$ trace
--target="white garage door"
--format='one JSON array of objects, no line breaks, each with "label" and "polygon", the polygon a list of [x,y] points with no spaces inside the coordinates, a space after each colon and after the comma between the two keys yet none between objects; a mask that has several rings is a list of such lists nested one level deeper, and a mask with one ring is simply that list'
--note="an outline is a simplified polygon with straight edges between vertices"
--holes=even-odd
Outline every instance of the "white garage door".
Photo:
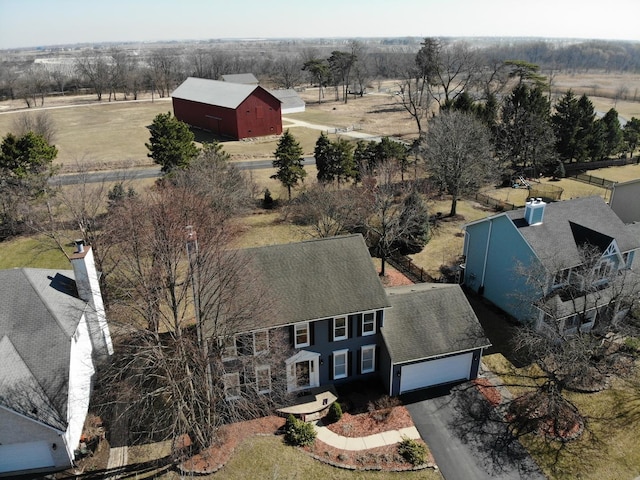
[{"label": "white garage door", "polygon": [[54,463],[49,447],[49,443],[44,440],[39,442],[34,442],[4,445],[0,445],[0,473],[31,469],[53,467]]},{"label": "white garage door", "polygon": [[465,380],[469,378],[473,356],[473,352],[465,354],[403,366],[401,372],[400,393],[440,384],[452,382],[460,380]]}]

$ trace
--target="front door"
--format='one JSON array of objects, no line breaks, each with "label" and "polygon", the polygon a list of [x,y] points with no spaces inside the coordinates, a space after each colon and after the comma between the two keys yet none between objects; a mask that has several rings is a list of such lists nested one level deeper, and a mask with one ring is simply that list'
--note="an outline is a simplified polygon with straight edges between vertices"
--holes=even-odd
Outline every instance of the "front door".
[{"label": "front door", "polygon": [[312,362],[307,360],[295,363],[296,386],[299,388],[308,388],[310,385],[310,374],[312,367]]},{"label": "front door", "polygon": [[314,352],[300,351],[295,355],[286,360],[287,370],[287,383],[289,392],[311,388],[319,386],[319,374],[318,367],[320,354]]}]

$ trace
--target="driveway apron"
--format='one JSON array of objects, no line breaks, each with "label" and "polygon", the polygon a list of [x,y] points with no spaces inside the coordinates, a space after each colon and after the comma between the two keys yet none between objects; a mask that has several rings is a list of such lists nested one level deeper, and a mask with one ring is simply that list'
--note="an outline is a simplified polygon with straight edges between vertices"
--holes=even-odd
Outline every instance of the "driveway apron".
[{"label": "driveway apron", "polygon": [[425,393],[407,394],[402,398],[423,440],[427,443],[442,474],[448,480],[474,479],[509,480],[514,479],[541,480],[545,478],[534,461],[518,441],[509,435],[504,424],[470,383],[466,383],[452,388],[445,387]]}]

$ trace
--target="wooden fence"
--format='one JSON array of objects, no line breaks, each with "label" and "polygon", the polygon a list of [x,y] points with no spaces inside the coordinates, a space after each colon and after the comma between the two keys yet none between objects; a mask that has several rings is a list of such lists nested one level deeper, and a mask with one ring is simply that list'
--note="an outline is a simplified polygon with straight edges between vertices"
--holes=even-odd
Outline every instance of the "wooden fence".
[{"label": "wooden fence", "polygon": [[418,266],[408,257],[399,255],[396,255],[387,259],[387,263],[389,264],[399,271],[415,283],[431,283],[435,281],[424,269]]}]

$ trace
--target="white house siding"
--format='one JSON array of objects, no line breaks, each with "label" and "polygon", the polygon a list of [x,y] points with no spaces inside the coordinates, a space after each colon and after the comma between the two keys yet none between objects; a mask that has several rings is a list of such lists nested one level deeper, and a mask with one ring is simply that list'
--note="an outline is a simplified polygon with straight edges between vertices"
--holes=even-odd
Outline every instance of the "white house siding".
[{"label": "white house siding", "polygon": [[87,319],[84,315],[79,324],[71,345],[69,373],[69,387],[68,414],[67,418],[68,426],[65,436],[66,443],[70,458],[74,458],[74,451],[78,446],[88,409],[91,391],[91,382],[95,371],[92,359],[92,346],[87,323]]}]

